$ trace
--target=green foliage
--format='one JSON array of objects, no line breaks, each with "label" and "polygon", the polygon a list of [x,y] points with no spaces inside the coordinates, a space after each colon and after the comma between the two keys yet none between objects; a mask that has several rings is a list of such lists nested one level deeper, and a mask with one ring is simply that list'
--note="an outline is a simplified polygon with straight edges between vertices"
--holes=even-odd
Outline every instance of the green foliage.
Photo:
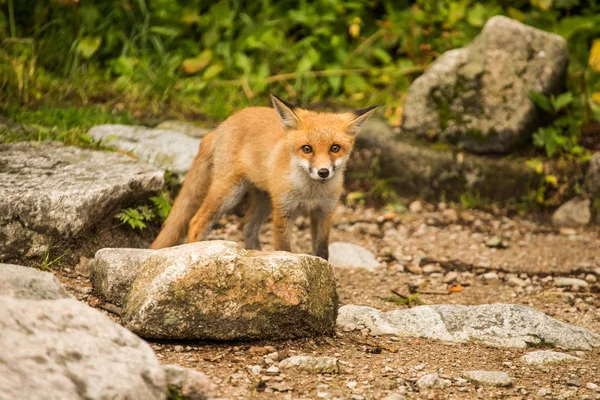
[{"label": "green foliage", "polygon": [[55,257],[54,253],[58,246],[54,245],[53,246],[49,246],[44,249],[38,268],[43,271],[49,271],[53,265],[59,262],[69,251],[65,251],[61,254]]},{"label": "green foliage", "polygon": [[155,208],[156,208],[157,214],[160,217],[161,221],[165,221],[171,210],[172,206],[171,202],[166,193],[162,193],[157,196],[150,197],[150,201],[154,204]]},{"label": "green foliage", "polygon": [[168,181],[160,195],[149,197],[150,204],[143,204],[123,209],[114,216],[120,220],[122,224],[128,225],[132,230],[142,230],[147,228],[147,223],[159,222],[161,223],[165,221],[172,207],[172,202],[168,190],[169,183]]},{"label": "green foliage", "polygon": [[155,219],[156,215],[154,211],[147,206],[138,206],[134,208],[126,208],[121,210],[115,217],[115,218],[119,219],[122,223],[127,225],[133,229],[143,230],[147,227],[146,223]]},{"label": "green foliage", "polygon": [[419,293],[413,293],[407,296],[404,295],[394,290],[390,290],[393,296],[381,299],[387,302],[391,302],[397,305],[405,305],[409,307],[412,307],[425,304],[419,297]]},{"label": "green foliage", "polygon": [[565,153],[577,156],[582,155],[585,150],[577,144],[581,125],[583,120],[586,109],[582,108],[585,103],[584,94],[580,94],[576,99],[572,92],[563,93],[557,96],[551,95],[546,97],[544,94],[530,91],[529,96],[536,106],[554,118],[552,124],[539,128],[533,135],[533,142],[534,146],[544,149],[547,155],[551,157],[559,153]]},{"label": "green foliage", "polygon": [[103,143],[95,140],[86,133],[88,129],[97,124],[115,123],[130,124],[134,123],[133,118],[127,113],[114,114],[107,111],[102,107],[98,106],[80,107],[42,107],[31,110],[25,110],[21,107],[10,105],[2,109],[2,113],[17,124],[13,127],[0,127],[0,142],[29,141],[59,141],[65,144],[98,149],[103,147]]}]

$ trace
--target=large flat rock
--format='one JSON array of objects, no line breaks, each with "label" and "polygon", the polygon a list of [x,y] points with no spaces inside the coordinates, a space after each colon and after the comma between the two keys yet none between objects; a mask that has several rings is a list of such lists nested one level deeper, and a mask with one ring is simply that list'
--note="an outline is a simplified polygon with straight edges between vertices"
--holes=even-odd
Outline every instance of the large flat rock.
[{"label": "large flat rock", "polygon": [[541,92],[547,95],[561,91],[564,85],[568,61],[567,41],[557,35],[536,29],[506,17],[496,16],[488,20],[481,33],[466,47],[449,51],[441,55],[424,74],[415,80],[410,87],[403,111],[403,130],[422,138],[433,139],[457,145],[470,151],[480,153],[505,153],[526,142],[533,132],[542,122],[540,113],[528,96],[529,91]]},{"label": "large flat rock", "polygon": [[189,136],[177,130],[167,129],[153,129],[141,126],[110,124],[96,126],[90,129],[88,134],[97,140],[102,140],[106,146],[130,152],[141,160],[148,162],[163,170],[167,170],[175,173],[182,177],[187,173],[198,151],[201,139]]},{"label": "large flat rock", "polygon": [[368,329],[372,335],[388,334],[435,339],[450,342],[480,342],[491,345],[506,347],[524,347],[545,344],[569,350],[589,350],[600,345],[600,335],[583,328],[564,323],[531,308],[519,305],[505,304],[492,304],[475,306],[445,305],[421,306],[409,309],[384,312],[365,306],[347,305],[340,308],[337,321],[338,328],[347,331]]},{"label": "large flat rock", "polygon": [[94,151],[62,145],[54,142],[40,143],[21,142],[10,144],[0,144],[0,198],[0,259],[10,260],[24,257],[39,256],[52,242],[65,241],[79,237],[126,202],[136,198],[142,198],[161,189],[163,184],[163,173],[148,165],[123,154]]},{"label": "large flat rock", "polygon": [[[317,257],[280,252],[261,252],[245,250],[233,242],[207,241],[158,250],[138,250],[139,257],[133,256],[135,249],[104,249],[99,251],[92,267],[94,290],[102,297],[118,303],[123,307],[122,321],[124,326],[141,336],[150,338],[230,340],[239,339],[282,339],[333,333],[337,311],[337,297],[332,267],[324,260]],[[125,296],[115,295],[122,290]]]},{"label": "large flat rock", "polygon": [[0,295],[0,398],[8,399],[164,399],[166,391],[165,373],[149,345],[139,338],[101,313],[73,299],[39,300],[17,299]]}]

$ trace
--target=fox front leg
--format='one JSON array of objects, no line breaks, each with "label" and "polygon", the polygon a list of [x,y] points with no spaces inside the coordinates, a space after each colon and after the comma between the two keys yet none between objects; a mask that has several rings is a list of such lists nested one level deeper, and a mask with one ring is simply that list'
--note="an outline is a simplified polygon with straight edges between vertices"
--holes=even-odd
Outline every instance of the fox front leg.
[{"label": "fox front leg", "polygon": [[274,204],[273,211],[274,244],[275,251],[284,251],[291,252],[291,243],[290,245],[291,231],[292,229],[290,219],[292,218],[279,206]]},{"label": "fox front leg", "polygon": [[333,212],[325,212],[321,210],[311,210],[310,214],[311,224],[311,229],[313,250],[313,254],[326,260],[328,260],[329,253],[328,249],[330,232]]}]

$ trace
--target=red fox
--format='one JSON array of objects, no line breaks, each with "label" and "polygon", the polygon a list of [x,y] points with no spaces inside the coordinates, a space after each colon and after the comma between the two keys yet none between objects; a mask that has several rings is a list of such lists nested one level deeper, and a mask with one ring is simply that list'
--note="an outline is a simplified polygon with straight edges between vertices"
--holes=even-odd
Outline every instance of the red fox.
[{"label": "red fox", "polygon": [[262,107],[247,108],[231,116],[203,139],[196,157],[161,231],[150,248],[157,249],[176,245],[188,229],[188,242],[195,242],[205,237],[216,220],[237,205],[247,192],[252,202],[243,220],[244,245],[249,249],[260,250],[259,232],[261,225],[273,213],[274,245],[276,250],[291,251],[290,242],[293,221],[298,212],[304,209],[310,213],[313,254],[328,260],[328,245],[333,211],[342,191],[345,166],[353,148],[355,137],[364,121],[374,112],[377,106],[346,113],[318,113],[296,107],[271,94],[274,108]]}]

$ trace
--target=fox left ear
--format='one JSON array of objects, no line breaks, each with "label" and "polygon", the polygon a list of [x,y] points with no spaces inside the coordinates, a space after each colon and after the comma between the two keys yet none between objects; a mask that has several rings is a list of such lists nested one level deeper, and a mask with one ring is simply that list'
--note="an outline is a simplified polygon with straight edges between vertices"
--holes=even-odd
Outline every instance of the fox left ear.
[{"label": "fox left ear", "polygon": [[376,105],[364,109],[356,110],[350,113],[354,117],[347,125],[347,132],[352,135],[358,134],[362,125],[373,113],[380,105]]}]

